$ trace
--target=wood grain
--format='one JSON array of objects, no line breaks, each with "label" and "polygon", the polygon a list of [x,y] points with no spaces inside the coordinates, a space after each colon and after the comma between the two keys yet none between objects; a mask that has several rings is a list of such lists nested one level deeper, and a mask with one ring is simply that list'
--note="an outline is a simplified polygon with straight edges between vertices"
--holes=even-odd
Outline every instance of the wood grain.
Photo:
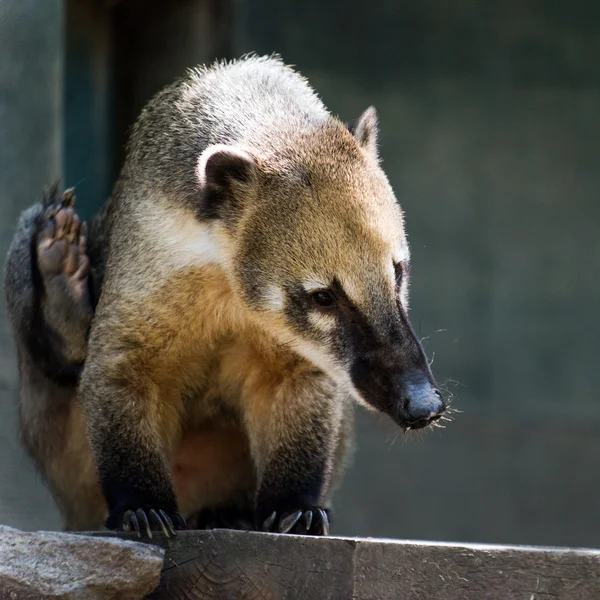
[{"label": "wood grain", "polygon": [[317,538],[220,530],[180,532],[175,540],[167,540],[157,534],[153,541],[167,550],[160,587],[149,596],[149,600],[439,600],[600,600],[600,550],[472,545],[347,538]]}]

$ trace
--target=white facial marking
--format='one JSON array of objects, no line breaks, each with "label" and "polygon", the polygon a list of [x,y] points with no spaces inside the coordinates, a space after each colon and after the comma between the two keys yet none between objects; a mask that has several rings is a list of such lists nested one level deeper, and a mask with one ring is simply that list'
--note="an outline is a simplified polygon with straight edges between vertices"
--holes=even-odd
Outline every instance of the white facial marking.
[{"label": "white facial marking", "polygon": [[312,325],[319,330],[328,333],[335,327],[336,321],[334,315],[325,314],[313,311],[309,315],[309,320]]},{"label": "white facial marking", "polygon": [[300,355],[308,360],[318,368],[322,370],[339,384],[347,379],[345,371],[335,360],[315,344],[307,340],[295,338],[291,343],[294,348]]},{"label": "white facial marking", "polygon": [[363,398],[361,393],[356,388],[353,383],[349,374],[344,367],[339,364],[314,344],[305,340],[294,339],[292,344],[297,352],[316,366],[324,371],[327,375],[331,377],[338,386],[338,390],[345,390],[353,400],[363,407],[372,410],[377,410]]},{"label": "white facial marking", "polygon": [[403,244],[398,247],[395,251],[393,255],[393,260],[395,264],[406,262],[409,260],[410,256],[409,248],[407,244]]},{"label": "white facial marking", "polygon": [[329,287],[329,284],[325,283],[322,279],[316,278],[311,278],[306,280],[302,283],[304,290],[308,293],[310,293],[321,289],[325,289]]},{"label": "white facial marking", "polygon": [[377,410],[365,400],[364,400],[360,392],[356,388],[351,381],[348,384],[348,390],[350,394],[354,401],[361,406],[370,410]]},{"label": "white facial marking", "polygon": [[285,296],[282,289],[275,285],[270,285],[264,290],[263,295],[263,299],[268,309],[275,312],[279,312],[283,311],[285,303]]}]

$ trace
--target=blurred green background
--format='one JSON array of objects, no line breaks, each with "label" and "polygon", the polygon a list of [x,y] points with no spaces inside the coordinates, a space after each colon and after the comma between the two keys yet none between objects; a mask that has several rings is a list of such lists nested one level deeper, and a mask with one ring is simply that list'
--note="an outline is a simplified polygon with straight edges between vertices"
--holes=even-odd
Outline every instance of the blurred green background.
[{"label": "blurred green background", "polygon": [[[77,186],[80,211],[88,218],[108,195],[122,161],[127,130],[148,97],[191,65],[250,52],[278,52],[307,76],[331,110],[349,121],[373,103],[379,111],[383,163],[405,212],[413,256],[412,319],[432,358],[435,373],[461,412],[446,429],[404,436],[385,418],[359,411],[356,457],[337,496],[335,533],[345,535],[535,544],[600,546],[600,400],[597,388],[600,282],[600,26],[600,4],[592,0],[505,0],[501,3],[433,0],[307,0],[300,2],[277,0],[120,0],[5,0],[0,3],[0,251],[4,256],[19,212],[39,198],[41,189],[56,177]],[[59,527],[56,510],[19,446],[16,415],[18,378],[14,348],[2,304],[0,318],[0,522],[28,529]]]}]

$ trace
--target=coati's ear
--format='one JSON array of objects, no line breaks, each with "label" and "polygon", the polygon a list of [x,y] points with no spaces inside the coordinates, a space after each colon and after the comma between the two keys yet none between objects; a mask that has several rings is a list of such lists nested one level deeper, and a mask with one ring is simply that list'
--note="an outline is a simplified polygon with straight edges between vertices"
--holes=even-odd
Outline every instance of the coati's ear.
[{"label": "coati's ear", "polygon": [[365,110],[355,123],[348,125],[348,128],[355,138],[361,148],[369,152],[376,158],[378,157],[377,139],[378,137],[378,121],[376,109],[372,106]]},{"label": "coati's ear", "polygon": [[199,215],[204,218],[213,219],[236,215],[242,209],[244,198],[255,189],[257,182],[257,166],[255,158],[249,153],[233,146],[219,145],[210,146],[200,155],[197,166],[197,175],[201,193]]}]

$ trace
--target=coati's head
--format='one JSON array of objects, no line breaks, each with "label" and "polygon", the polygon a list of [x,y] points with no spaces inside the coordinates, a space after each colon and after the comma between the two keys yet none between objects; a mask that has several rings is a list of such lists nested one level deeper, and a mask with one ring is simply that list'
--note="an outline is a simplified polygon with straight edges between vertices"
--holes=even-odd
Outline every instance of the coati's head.
[{"label": "coati's head", "polygon": [[347,127],[335,118],[308,132],[293,134],[285,145],[276,142],[271,153],[233,146],[211,146],[201,156],[197,167],[202,193],[202,217],[215,223],[228,257],[226,261],[235,292],[262,327],[293,348],[342,385],[347,384],[359,401],[388,414],[405,428],[422,428],[440,416],[445,408],[422,347],[413,330],[408,317],[409,251],[405,234],[403,216],[386,177],[377,161],[377,115],[372,107],[361,116],[354,127]]}]

